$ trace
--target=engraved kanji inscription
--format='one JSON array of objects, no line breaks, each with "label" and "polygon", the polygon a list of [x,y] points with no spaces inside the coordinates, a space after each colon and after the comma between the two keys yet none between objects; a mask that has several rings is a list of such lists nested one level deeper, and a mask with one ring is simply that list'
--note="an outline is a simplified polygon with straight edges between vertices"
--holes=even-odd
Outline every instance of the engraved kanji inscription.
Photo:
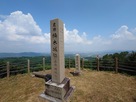
[{"label": "engraved kanji inscription", "polygon": [[57,43],[56,39],[55,41],[54,39],[53,44],[56,45]]},{"label": "engraved kanji inscription", "polygon": [[57,37],[57,34],[55,33],[54,32],[52,36],[54,37],[52,38],[55,38]]},{"label": "engraved kanji inscription", "polygon": [[55,53],[53,53],[53,57],[57,57],[57,54]]},{"label": "engraved kanji inscription", "polygon": [[56,28],[53,28],[53,31],[56,31]]},{"label": "engraved kanji inscription", "polygon": [[57,47],[53,47],[53,51],[57,52]]},{"label": "engraved kanji inscription", "polygon": [[56,27],[56,23],[53,23],[53,27]]}]

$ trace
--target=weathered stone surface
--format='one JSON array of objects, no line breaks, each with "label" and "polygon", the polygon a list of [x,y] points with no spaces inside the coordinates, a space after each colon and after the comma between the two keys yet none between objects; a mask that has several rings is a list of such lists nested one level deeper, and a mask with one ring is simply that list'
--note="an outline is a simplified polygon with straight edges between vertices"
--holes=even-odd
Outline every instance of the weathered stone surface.
[{"label": "weathered stone surface", "polygon": [[44,93],[39,96],[39,100],[43,101],[47,102],[45,101],[54,102],[67,102],[68,99],[71,95],[73,93],[74,87],[70,87],[70,79],[65,77],[64,58],[64,30],[63,23],[62,21],[58,19],[55,19],[50,21],[51,35],[51,61],[52,75],[52,79],[46,82],[45,85],[46,88]]},{"label": "weathered stone surface", "polygon": [[65,78],[62,82],[63,83],[57,84],[52,81],[51,80],[45,83],[46,88],[45,93],[45,94],[56,98],[61,99],[62,99],[63,101],[64,97],[70,88],[70,79],[69,78]]},{"label": "weathered stone surface", "polygon": [[64,80],[65,76],[64,60],[64,30],[63,23],[62,21],[58,19],[55,19],[50,21],[51,35],[50,34],[51,38],[51,60],[52,76],[52,81],[57,83],[61,83]]},{"label": "weathered stone surface", "polygon": [[80,74],[80,55],[78,54],[76,54],[75,58],[75,62],[76,72],[79,72]]},{"label": "weathered stone surface", "polygon": [[57,98],[52,97],[43,93],[41,94],[40,94],[39,98],[39,102],[65,102]]},{"label": "weathered stone surface", "polygon": [[75,88],[76,87],[70,87],[70,88],[64,97],[63,100],[61,99],[56,98],[49,95],[43,93],[39,95],[39,102],[69,102],[69,98],[71,97],[73,92]]}]

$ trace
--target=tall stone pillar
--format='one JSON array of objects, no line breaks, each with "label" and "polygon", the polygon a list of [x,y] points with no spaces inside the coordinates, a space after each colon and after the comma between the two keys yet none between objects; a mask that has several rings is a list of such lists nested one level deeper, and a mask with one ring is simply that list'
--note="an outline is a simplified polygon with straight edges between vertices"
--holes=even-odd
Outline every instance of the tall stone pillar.
[{"label": "tall stone pillar", "polygon": [[65,74],[64,59],[64,30],[63,23],[62,21],[58,19],[53,19],[55,20],[51,20],[50,24],[51,38],[51,60],[52,76],[52,81],[57,83],[61,83],[64,79],[65,78]]},{"label": "tall stone pillar", "polygon": [[39,99],[43,101],[40,102],[43,102],[44,99],[45,101],[46,102],[46,100],[50,102],[67,102],[67,101],[73,92],[74,89],[75,88],[70,86],[70,79],[65,77],[64,56],[64,30],[63,23],[62,21],[58,19],[55,19],[50,21],[50,26],[51,36],[50,34],[51,40],[51,63],[52,79],[46,82],[45,85],[46,88],[44,93],[39,96]]}]

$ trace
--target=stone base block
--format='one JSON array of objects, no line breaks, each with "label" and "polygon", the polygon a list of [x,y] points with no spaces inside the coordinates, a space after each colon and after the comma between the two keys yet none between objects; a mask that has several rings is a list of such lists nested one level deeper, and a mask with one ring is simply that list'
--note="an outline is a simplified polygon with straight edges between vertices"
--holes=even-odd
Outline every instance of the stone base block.
[{"label": "stone base block", "polygon": [[77,76],[81,75],[81,72],[76,71],[74,72],[70,72],[73,76]]},{"label": "stone base block", "polygon": [[74,87],[70,87],[70,79],[68,78],[64,78],[64,80],[60,83],[58,84],[54,82],[52,82],[52,80],[47,81],[45,84],[45,86],[46,88],[44,93],[39,96],[43,98],[41,99],[45,99],[50,101],[51,99],[51,102],[65,102],[70,97],[74,90]]},{"label": "stone base block", "polygon": [[52,97],[43,93],[39,95],[39,102],[62,102],[62,100]]},{"label": "stone base block", "polygon": [[76,87],[70,87],[69,91],[67,92],[63,100],[61,99],[56,98],[43,93],[39,95],[39,102],[69,102],[69,98],[72,94],[75,88]]}]

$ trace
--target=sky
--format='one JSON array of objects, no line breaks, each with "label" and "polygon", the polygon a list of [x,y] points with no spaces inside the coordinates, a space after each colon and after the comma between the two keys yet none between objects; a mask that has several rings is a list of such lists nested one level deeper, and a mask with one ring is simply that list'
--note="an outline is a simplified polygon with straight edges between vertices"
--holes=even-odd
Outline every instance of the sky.
[{"label": "sky", "polygon": [[57,18],[61,19],[64,23],[64,43],[65,53],[73,52],[77,53],[81,53],[101,51],[129,51],[136,50],[136,0],[0,0],[0,52],[37,52],[50,53],[50,20]]}]

